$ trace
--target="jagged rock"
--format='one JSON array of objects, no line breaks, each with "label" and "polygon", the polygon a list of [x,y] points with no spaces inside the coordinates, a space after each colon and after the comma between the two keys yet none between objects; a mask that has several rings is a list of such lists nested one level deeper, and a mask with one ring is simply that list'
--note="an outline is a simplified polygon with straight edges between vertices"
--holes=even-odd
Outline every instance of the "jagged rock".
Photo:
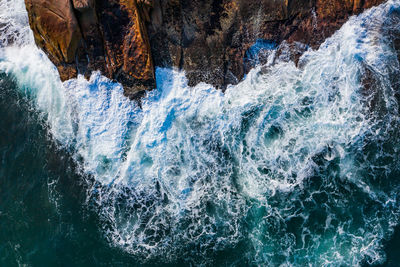
[{"label": "jagged rock", "polygon": [[73,78],[79,73],[89,76],[92,71],[100,70],[106,76],[122,83],[127,96],[134,97],[141,92],[155,87],[155,80],[154,67],[145,22],[149,17],[149,8],[144,1],[131,0],[25,0],[31,27],[33,31],[37,45],[45,51],[58,69],[62,80]]},{"label": "jagged rock", "polygon": [[134,95],[138,89],[141,91],[148,88],[153,88],[155,85],[155,80],[154,69],[145,21],[135,0],[98,0],[96,9],[98,17],[99,25],[104,41],[103,40],[108,76],[109,76],[125,85],[125,93],[128,95]]},{"label": "jagged rock", "polygon": [[108,77],[121,82],[124,86],[126,95],[133,97],[144,90],[155,87],[154,66],[173,67],[185,70],[190,86],[204,81],[221,88],[228,84],[237,84],[255,63],[245,57],[251,53],[252,46],[258,42],[272,43],[277,45],[285,41],[285,47],[292,51],[288,59],[296,61],[308,47],[316,48],[328,37],[332,34],[353,14],[380,3],[385,0],[239,0],[166,0],[25,0],[36,42],[49,56],[58,69],[62,80],[75,77],[79,72],[88,76],[93,70],[99,70]]},{"label": "jagged rock", "polygon": [[[191,86],[202,81],[221,87],[230,83],[234,84],[241,80],[250,67],[244,59],[249,48],[259,40],[278,43],[286,40],[289,46],[300,41],[306,50],[308,45],[315,49],[328,37],[332,35],[347,19],[350,15],[358,13],[365,9],[383,2],[383,0],[334,0],[330,1],[320,0],[236,0],[232,1],[226,0],[155,0],[150,23],[148,27],[154,61],[156,66],[174,66],[185,70]],[[293,60],[297,61],[301,54],[297,44],[295,48]]]}]

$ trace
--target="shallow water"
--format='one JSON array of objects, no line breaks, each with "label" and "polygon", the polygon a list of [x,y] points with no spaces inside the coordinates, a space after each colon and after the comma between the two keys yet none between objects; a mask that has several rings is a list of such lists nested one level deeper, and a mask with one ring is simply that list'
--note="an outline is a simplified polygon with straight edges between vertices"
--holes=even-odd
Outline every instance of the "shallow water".
[{"label": "shallow water", "polygon": [[149,264],[304,265],[333,266],[340,265],[397,264],[398,234],[393,231],[399,223],[399,140],[399,63],[392,39],[400,31],[400,1],[391,1],[351,19],[316,51],[305,52],[298,67],[282,58],[274,58],[273,46],[268,65],[253,69],[240,84],[228,88],[224,94],[206,84],[188,88],[184,73],[167,69],[157,69],[157,88],[144,98],[141,109],[123,96],[121,87],[96,73],[87,81],[82,77],[61,83],[54,67],[33,43],[22,1],[0,0],[0,25],[9,25],[0,29],[0,102],[1,122],[0,219],[0,261],[8,265],[33,264],[105,264],[122,265]]}]

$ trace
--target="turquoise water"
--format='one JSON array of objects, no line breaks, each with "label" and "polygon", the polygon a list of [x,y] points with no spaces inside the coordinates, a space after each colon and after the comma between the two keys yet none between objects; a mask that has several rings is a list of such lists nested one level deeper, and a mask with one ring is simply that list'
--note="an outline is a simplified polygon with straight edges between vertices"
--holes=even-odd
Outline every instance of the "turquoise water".
[{"label": "turquoise water", "polygon": [[316,51],[306,51],[298,66],[285,60],[285,52],[277,57],[272,46],[267,65],[254,68],[240,84],[228,88],[224,94],[206,84],[188,87],[184,72],[157,68],[157,88],[143,99],[142,108],[124,97],[120,86],[95,72],[88,82],[82,76],[61,84],[56,70],[43,53],[35,48],[22,1],[1,0],[0,5],[0,59],[0,131],[1,170],[0,176],[0,262],[4,265],[181,265],[243,265],[344,266],[389,264],[398,266],[399,232],[394,231],[399,224],[399,148],[399,62],[394,42],[400,31],[400,1],[391,1],[351,19]]},{"label": "turquoise water", "polygon": [[97,227],[96,216],[81,207],[85,196],[81,177],[76,174],[76,166],[67,153],[57,148],[56,144],[47,131],[44,121],[34,109],[30,101],[16,90],[16,85],[12,78],[2,74],[0,84],[0,113],[2,118],[0,124],[1,135],[0,140],[1,161],[0,178],[0,260],[1,266],[19,266],[26,264],[33,266],[57,266],[97,264],[117,264],[121,262],[131,262],[123,258],[123,254],[108,247],[100,237]]}]

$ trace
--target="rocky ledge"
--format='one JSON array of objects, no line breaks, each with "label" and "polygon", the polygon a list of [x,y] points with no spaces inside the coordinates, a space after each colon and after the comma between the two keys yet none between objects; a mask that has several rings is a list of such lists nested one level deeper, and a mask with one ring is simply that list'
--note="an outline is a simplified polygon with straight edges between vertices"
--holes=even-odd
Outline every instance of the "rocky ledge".
[{"label": "rocky ledge", "polygon": [[155,87],[155,67],[174,67],[185,70],[190,86],[200,82],[206,82],[223,89],[227,84],[237,84],[255,63],[245,57],[256,42],[276,44],[286,41],[289,47],[294,46],[301,49],[292,49],[292,59],[296,60],[307,47],[317,48],[324,40],[335,32],[351,15],[356,14],[367,8],[380,4],[383,0],[193,0],[25,0],[31,26],[37,45],[44,50],[52,62],[56,65],[62,80],[73,78],[82,73],[87,77],[94,71],[99,70],[106,76],[121,83],[127,96],[135,98],[145,91]]}]

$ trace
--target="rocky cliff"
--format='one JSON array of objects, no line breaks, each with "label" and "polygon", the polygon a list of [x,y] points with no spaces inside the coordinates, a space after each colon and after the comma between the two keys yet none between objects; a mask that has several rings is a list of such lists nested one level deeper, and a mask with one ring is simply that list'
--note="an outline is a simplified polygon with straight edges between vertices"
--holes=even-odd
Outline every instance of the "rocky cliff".
[{"label": "rocky cliff", "polygon": [[349,16],[382,2],[382,0],[254,0],[82,0],[25,0],[36,44],[45,51],[58,69],[62,80],[70,79],[81,73],[87,76],[93,71],[99,70],[108,77],[124,84],[126,96],[134,97],[142,92],[155,86],[154,66],[175,67],[185,70],[191,86],[203,81],[221,88],[228,84],[237,84],[255,63],[246,56],[254,44],[260,42],[275,45],[285,41],[291,52],[291,59],[295,60],[308,47],[316,48],[345,22]]}]

